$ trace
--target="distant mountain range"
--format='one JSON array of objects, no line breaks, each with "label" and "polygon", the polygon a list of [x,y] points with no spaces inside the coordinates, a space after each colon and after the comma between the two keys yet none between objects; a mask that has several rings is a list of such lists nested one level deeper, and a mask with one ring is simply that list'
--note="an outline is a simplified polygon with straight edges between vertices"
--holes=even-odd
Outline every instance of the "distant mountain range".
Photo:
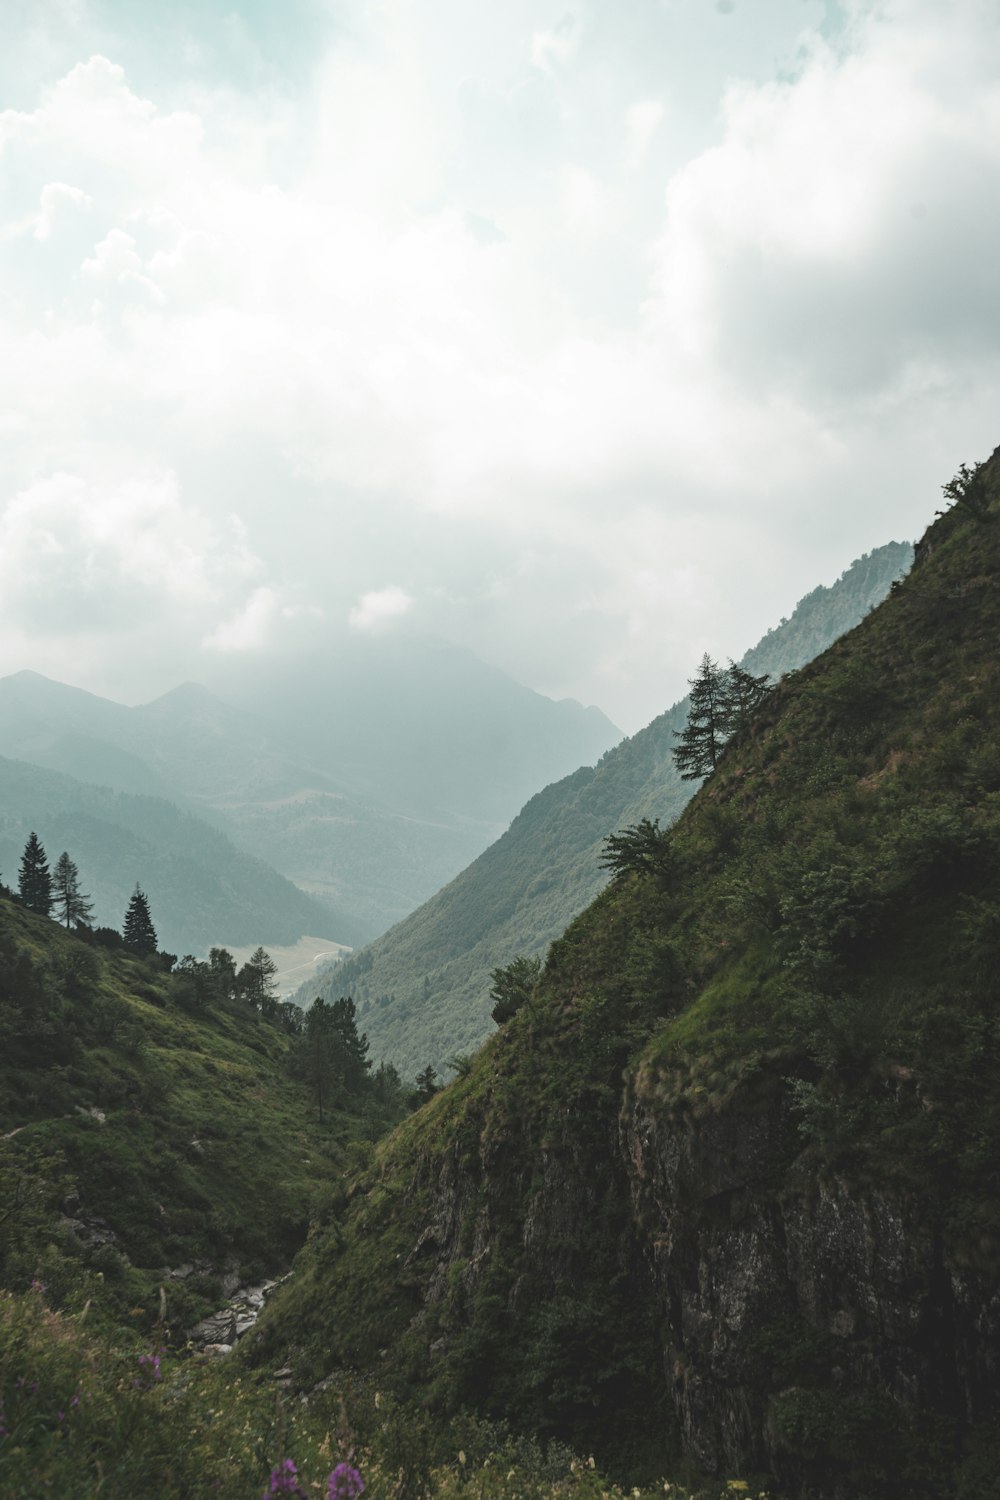
[{"label": "distant mountain range", "polygon": [[[598,862],[606,835],[648,816],[668,825],[689,801],[697,784],[680,781],[672,759],[674,736],[686,723],[689,702],[685,697],[637,734],[606,753],[595,766],[579,769],[533,796],[504,835],[440,892],[369,947],[322,971],[297,993],[301,1004],[319,996],[353,995],[375,1057],[386,1057],[410,1075],[429,1064],[446,1071],[450,1057],[473,1050],[491,1030],[490,973],[519,954],[541,954],[607,882]],[[746,669],[777,678],[800,667],[858,623],[912,565],[913,549],[908,543],[890,543],[857,560],[831,587],[819,586],[741,659]]]},{"label": "distant mountain range", "polygon": [[[599,755],[621,736],[600,711],[538,696],[464,650],[435,641],[409,639],[345,644],[342,653],[249,671],[233,668],[231,700],[197,684],[185,684],[150,703],[131,708],[28,672],[0,679],[0,754],[130,796],[156,797],[175,804],[173,818],[196,815],[314,898],[301,909],[312,925],[293,931],[276,918],[255,940],[287,943],[304,932],[353,944],[378,934],[433,893],[494,839],[535,787]],[[42,807],[30,799],[23,775],[0,803],[15,840],[26,823],[42,834]],[[207,931],[211,906],[182,928],[182,947],[196,948],[194,931]],[[204,940],[254,941],[227,929]],[[80,844],[72,853],[85,876],[89,852]]]},{"label": "distant mountain range", "polygon": [[161,949],[179,954],[206,952],[211,945],[291,944],[304,933],[323,937],[334,924],[329,911],[268,865],[239,848],[219,830],[160,797],[138,796],[80,782],[70,777],[23,762],[0,758],[0,879],[16,890],[19,862],[28,834],[35,830],[45,848],[51,869],[64,849],[79,867],[81,887],[93,899],[93,923],[119,929],[136,883],[147,893]]}]

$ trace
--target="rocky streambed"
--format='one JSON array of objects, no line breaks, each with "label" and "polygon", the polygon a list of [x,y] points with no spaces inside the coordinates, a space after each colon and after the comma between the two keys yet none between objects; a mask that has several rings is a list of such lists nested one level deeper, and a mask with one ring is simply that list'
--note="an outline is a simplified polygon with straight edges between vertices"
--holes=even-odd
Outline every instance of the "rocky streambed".
[{"label": "rocky streambed", "polygon": [[186,1332],[191,1343],[208,1356],[223,1356],[230,1353],[237,1342],[254,1326],[269,1295],[288,1279],[288,1275],[236,1289],[221,1309],[200,1321]]}]

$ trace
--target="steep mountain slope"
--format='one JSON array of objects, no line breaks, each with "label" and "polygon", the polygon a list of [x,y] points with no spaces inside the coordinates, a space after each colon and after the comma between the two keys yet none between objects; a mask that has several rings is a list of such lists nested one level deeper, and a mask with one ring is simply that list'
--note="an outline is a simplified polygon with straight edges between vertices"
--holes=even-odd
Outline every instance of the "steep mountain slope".
[{"label": "steep mountain slope", "polygon": [[331,912],[261,861],[235,846],[222,832],[161,798],[134,796],[90,785],[27,763],[0,758],[0,871],[8,885],[16,888],[19,862],[28,834],[35,830],[47,852],[51,869],[64,849],[79,867],[82,889],[93,898],[94,924],[120,929],[134,886],[140,883],[149,898],[161,948],[178,954],[207,952],[211,945],[291,943],[304,933],[321,937],[331,936],[342,926]]},{"label": "steep mountain slope", "polygon": [[233,839],[323,902],[336,919],[338,940],[355,944],[384,930],[426,899],[494,839],[534,787],[600,754],[620,737],[599,711],[546,700],[465,652],[436,641],[416,641],[351,644],[338,657],[288,665],[270,675],[261,667],[242,678],[235,665],[228,674],[226,699],[187,683],[151,703],[131,709],[25,671],[0,681],[0,753],[123,791],[162,795],[218,825]]},{"label": "steep mountain slope", "polygon": [[[317,995],[351,994],[359,1004],[375,1055],[385,1056],[411,1074],[429,1063],[442,1070],[454,1054],[475,1048],[491,1030],[490,971],[520,954],[540,954],[608,880],[599,863],[603,839],[613,830],[646,816],[670,823],[693,794],[693,785],[680,780],[671,757],[675,734],[687,722],[687,698],[606,754],[595,767],[581,769],[532,798],[502,837],[452,883],[378,941],[307,985],[298,997],[306,1005]],[[892,542],[856,561],[833,586],[816,588],[742,660],[747,669],[777,678],[799,667],[864,617],[911,564],[912,547]]]},{"label": "steep mountain slope", "polygon": [[744,738],[651,853],[625,849],[619,876],[553,947],[536,990],[460,1078],[389,1139],[336,1222],[310,1240],[295,1278],[263,1326],[259,1354],[292,1352],[300,1382],[347,1363],[372,1372],[379,1388],[418,1391],[432,1406],[502,1413],[523,1428],[564,1435],[633,1474],[678,1448],[716,1475],[767,1469],[788,1496],[929,1499],[988,1495],[1000,1456],[994,1422],[1000,1388],[1000,1036],[995,960],[1000,900],[1000,449],[978,480],[985,521],[958,507],[931,526],[909,577],[849,635],[773,692]]}]

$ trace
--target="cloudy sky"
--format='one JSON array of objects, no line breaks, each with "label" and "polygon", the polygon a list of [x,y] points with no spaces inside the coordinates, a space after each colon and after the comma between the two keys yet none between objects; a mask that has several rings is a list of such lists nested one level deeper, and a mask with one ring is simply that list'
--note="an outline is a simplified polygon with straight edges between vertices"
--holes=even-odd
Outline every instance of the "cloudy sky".
[{"label": "cloudy sky", "polygon": [[463,643],[538,690],[598,704],[630,732],[680,695],[702,652],[737,656],[808,591],[881,542],[919,535],[958,463],[985,457],[1000,440],[1000,13],[994,0],[495,0],[218,0],[4,0],[0,58],[0,673],[27,667],[133,702],[190,677],[219,677],[227,662],[371,632],[431,631]]}]

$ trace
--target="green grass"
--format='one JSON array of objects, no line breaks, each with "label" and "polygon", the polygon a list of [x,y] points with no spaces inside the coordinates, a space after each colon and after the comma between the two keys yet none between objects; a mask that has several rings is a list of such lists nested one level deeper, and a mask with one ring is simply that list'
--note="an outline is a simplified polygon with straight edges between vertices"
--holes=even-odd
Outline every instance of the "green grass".
[{"label": "green grass", "polygon": [[[310,1218],[355,1154],[365,1151],[400,1111],[384,1110],[370,1097],[343,1096],[321,1126],[308,1087],[289,1068],[290,1037],[245,1004],[211,1005],[193,1012],[178,1008],[170,975],[121,952],[94,948],[9,899],[0,899],[0,1014],[7,1042],[0,1059],[0,1136],[0,1181],[18,1207],[0,1220],[0,1271],[8,1286],[26,1286],[37,1273],[50,1284],[53,1297],[70,1307],[95,1297],[117,1317],[149,1324],[158,1313],[160,1285],[167,1284],[170,1322],[176,1333],[212,1308],[222,1271],[237,1268],[246,1281],[287,1268],[307,1232]],[[199,1274],[170,1280],[168,1270],[193,1263]],[[106,1243],[87,1245],[95,1228]]]}]

